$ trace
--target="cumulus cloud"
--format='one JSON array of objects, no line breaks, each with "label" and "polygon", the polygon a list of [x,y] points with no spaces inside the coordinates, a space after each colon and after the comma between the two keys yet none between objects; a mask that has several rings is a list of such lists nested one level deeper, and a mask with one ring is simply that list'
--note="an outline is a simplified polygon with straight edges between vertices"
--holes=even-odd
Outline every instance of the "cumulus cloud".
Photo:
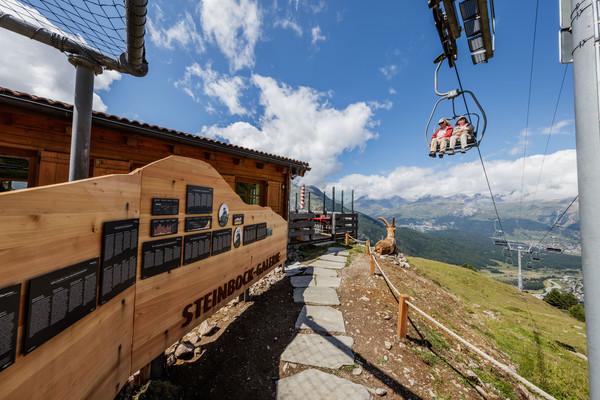
[{"label": "cumulus cloud", "polygon": [[182,89],[196,101],[199,101],[197,94],[197,90],[201,90],[204,94],[210,97],[215,98],[227,107],[231,115],[244,115],[248,113],[247,109],[242,106],[240,100],[242,91],[246,86],[244,78],[237,76],[232,76],[222,75],[212,69],[210,62],[203,69],[199,64],[195,63],[187,67],[183,78],[175,83],[175,86]]},{"label": "cumulus cloud", "polygon": [[368,102],[369,106],[373,109],[381,109],[390,110],[393,106],[393,102],[387,100],[382,103],[375,101]]},{"label": "cumulus cloud", "polygon": [[322,29],[318,26],[314,26],[311,31],[312,37],[311,43],[312,45],[316,45],[318,41],[325,41],[326,39],[324,35],[322,35],[321,30]]},{"label": "cumulus cloud", "polygon": [[305,178],[305,182],[312,184],[322,184],[328,175],[339,170],[341,165],[337,158],[344,152],[364,148],[367,141],[378,136],[368,128],[373,124],[371,107],[362,102],[350,104],[344,109],[333,108],[326,102],[326,95],[307,87],[293,88],[268,77],[253,74],[252,82],[260,91],[260,105],[265,109],[256,126],[246,122],[238,122],[225,127],[211,126],[202,128],[202,135],[223,139],[238,145],[309,162],[312,169]]},{"label": "cumulus cloud", "polygon": [[223,54],[228,58],[232,72],[246,67],[253,68],[255,61],[254,49],[261,32],[261,14],[257,2],[250,0],[203,0],[199,5],[203,30],[207,39],[215,41]]},{"label": "cumulus cloud", "polygon": [[386,66],[379,68],[380,72],[384,75],[386,79],[391,80],[399,71],[399,70],[398,66],[393,64],[393,65]]},{"label": "cumulus cloud", "polygon": [[[62,102],[73,104],[75,84],[75,68],[68,61],[67,56],[56,49],[5,29],[0,29],[0,47],[3,52],[3,58],[0,64],[0,85],[12,90],[24,92]],[[109,90],[112,83],[121,78],[121,74],[113,71],[105,71],[100,75],[95,77],[94,86],[96,90]],[[94,92],[93,101],[93,110],[104,112],[108,109],[98,94]],[[30,11],[45,21],[48,26],[52,24],[34,10]]]},{"label": "cumulus cloud", "polygon": [[[363,175],[359,174],[348,175],[329,185],[328,190],[333,186],[337,189],[354,190],[357,197],[366,196],[373,199],[382,199],[399,196],[413,201],[427,195],[452,196],[460,194],[471,196],[476,195],[490,195],[479,160],[473,162],[459,164],[447,169],[442,176],[437,169],[417,167],[400,166],[386,174]],[[563,150],[546,156],[539,185],[536,193],[536,186],[543,158],[542,154],[526,157],[525,161],[524,190],[523,201],[531,201],[535,198],[539,200],[552,200],[574,197],[578,192],[575,150]],[[521,201],[521,178],[523,174],[523,158],[514,160],[499,160],[486,162],[486,168],[494,195],[507,201]]]},{"label": "cumulus cloud", "polygon": [[164,27],[164,14],[158,5],[155,5],[156,13],[155,11],[156,19],[154,20],[149,18],[147,22],[147,27],[149,35],[150,41],[158,47],[172,50],[175,44],[184,49],[193,48],[198,52],[204,51],[204,46],[202,38],[198,31],[192,16],[186,12],[184,16],[170,27]]}]

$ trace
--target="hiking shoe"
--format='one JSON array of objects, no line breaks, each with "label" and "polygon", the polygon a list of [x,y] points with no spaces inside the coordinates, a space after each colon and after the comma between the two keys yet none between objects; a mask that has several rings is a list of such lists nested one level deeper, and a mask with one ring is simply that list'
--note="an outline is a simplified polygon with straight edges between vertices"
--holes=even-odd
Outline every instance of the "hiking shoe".
[{"label": "hiking shoe", "polygon": [[461,153],[466,153],[466,149],[462,148],[461,151]]},{"label": "hiking shoe", "polygon": [[454,155],[455,154],[454,150],[450,150],[448,153],[448,155]]},{"label": "hiking shoe", "polygon": [[429,156],[435,158],[435,152],[431,151],[429,154]]},{"label": "hiking shoe", "polygon": [[444,154],[445,153],[440,152],[438,155],[438,156],[440,159],[443,158]]}]

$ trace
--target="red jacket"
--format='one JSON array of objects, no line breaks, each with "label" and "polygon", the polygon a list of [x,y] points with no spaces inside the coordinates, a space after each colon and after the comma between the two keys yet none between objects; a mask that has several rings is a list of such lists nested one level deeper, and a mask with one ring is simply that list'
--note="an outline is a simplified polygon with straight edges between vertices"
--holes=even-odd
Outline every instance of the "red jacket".
[{"label": "red jacket", "polygon": [[[446,137],[448,138],[452,136],[453,128],[450,124],[446,127],[446,131],[444,136],[442,137]],[[442,129],[441,127],[437,129],[432,136],[431,139],[432,140],[436,137],[440,129]]]}]

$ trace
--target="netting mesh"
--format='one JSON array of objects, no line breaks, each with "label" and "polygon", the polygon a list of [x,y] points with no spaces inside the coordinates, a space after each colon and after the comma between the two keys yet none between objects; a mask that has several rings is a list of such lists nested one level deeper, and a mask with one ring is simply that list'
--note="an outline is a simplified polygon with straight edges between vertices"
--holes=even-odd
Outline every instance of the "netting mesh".
[{"label": "netting mesh", "polygon": [[0,0],[0,11],[9,14],[45,29],[65,36],[79,43],[84,46],[91,47],[106,55],[118,59],[120,54],[126,49],[126,26],[125,7],[122,0],[23,0],[19,1],[13,0]]}]

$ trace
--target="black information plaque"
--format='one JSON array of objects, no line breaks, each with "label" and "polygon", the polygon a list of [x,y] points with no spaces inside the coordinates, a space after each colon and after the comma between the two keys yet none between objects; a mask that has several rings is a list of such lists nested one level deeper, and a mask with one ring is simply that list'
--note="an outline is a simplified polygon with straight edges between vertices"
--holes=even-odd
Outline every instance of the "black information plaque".
[{"label": "black information plaque", "polygon": [[179,267],[181,266],[182,237],[171,238],[159,240],[143,243],[142,252],[142,258],[141,279],[145,279]]},{"label": "black information plaque", "polygon": [[171,198],[152,198],[152,206],[151,215],[155,216],[166,215],[177,215],[179,212],[179,199]]},{"label": "black information plaque", "polygon": [[265,223],[260,223],[256,225],[256,239],[257,241],[265,239],[267,236],[267,224]]},{"label": "black information plaque", "polygon": [[225,229],[213,231],[212,236],[212,255],[220,254],[231,250],[232,234],[232,228],[227,228],[229,229]]},{"label": "black information plaque", "polygon": [[0,289],[0,372],[14,363],[16,355],[17,336],[19,321],[19,312],[21,289],[21,284],[18,284]]},{"label": "black information plaque", "polygon": [[237,225],[243,225],[244,221],[244,214],[234,214],[233,217],[233,222],[232,222],[234,226]]},{"label": "black information plaque", "polygon": [[29,353],[94,310],[96,306],[99,258],[94,258],[32,279],[29,284],[29,291],[27,303],[27,313],[26,330],[24,344],[24,354]]},{"label": "black information plaque", "polygon": [[100,287],[99,304],[102,305],[135,283],[136,278],[138,238],[139,219],[122,220],[105,222],[103,228],[102,251],[102,255],[100,275]]},{"label": "black information plaque", "polygon": [[256,240],[256,229],[257,225],[246,225],[245,227],[244,225],[243,238],[243,245],[247,245],[255,242]]},{"label": "black information plaque", "polygon": [[203,233],[185,236],[184,241],[184,252],[183,265],[187,265],[206,258],[210,257],[211,243],[211,232],[205,232]]},{"label": "black information plaque", "polygon": [[213,188],[204,187],[191,185],[187,185],[187,195],[186,214],[207,214],[212,213],[213,199]]},{"label": "black information plaque", "polygon": [[155,237],[174,234],[178,233],[178,218],[168,218],[166,219],[155,219],[151,220],[151,225],[150,236]]},{"label": "black information plaque", "polygon": [[203,216],[201,217],[187,217],[185,220],[185,232],[192,232],[211,229],[212,225],[212,216]]}]

